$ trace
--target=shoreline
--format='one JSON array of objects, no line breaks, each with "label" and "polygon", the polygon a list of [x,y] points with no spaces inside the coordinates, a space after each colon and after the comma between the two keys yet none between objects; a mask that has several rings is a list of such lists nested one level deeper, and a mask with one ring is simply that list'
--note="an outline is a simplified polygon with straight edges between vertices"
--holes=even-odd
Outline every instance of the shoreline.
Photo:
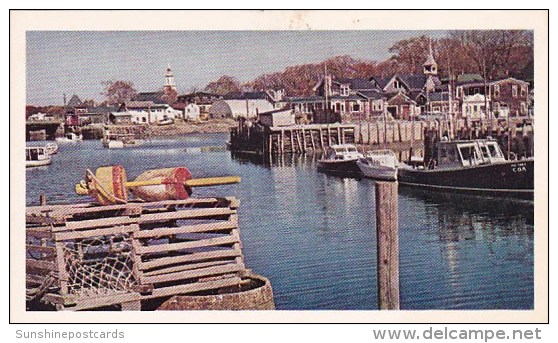
[{"label": "shoreline", "polygon": [[150,127],[149,131],[151,137],[174,137],[189,134],[218,133],[228,133],[231,127],[233,127],[237,125],[235,120],[227,118],[225,119],[210,119],[206,121],[198,122],[186,122],[178,121],[173,124],[160,126],[154,125]]}]

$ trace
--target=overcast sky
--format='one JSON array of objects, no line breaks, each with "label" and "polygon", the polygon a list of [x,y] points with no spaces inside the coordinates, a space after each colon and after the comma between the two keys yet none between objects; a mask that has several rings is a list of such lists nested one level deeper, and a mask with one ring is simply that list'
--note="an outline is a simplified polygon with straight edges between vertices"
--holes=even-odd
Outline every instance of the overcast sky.
[{"label": "overcast sky", "polygon": [[383,60],[390,56],[388,49],[399,40],[424,34],[436,38],[445,36],[447,31],[86,31],[27,31],[27,86],[26,93],[27,103],[35,105],[63,104],[63,92],[69,99],[75,93],[83,100],[91,98],[102,102],[102,82],[108,80],[122,80],[131,81],[139,92],[157,91],[162,87],[167,63],[171,64],[179,94],[184,93],[194,87],[202,88],[222,75],[234,76],[242,82],[249,81],[262,74],[283,71],[287,66],[319,62],[333,56],[344,55],[370,60]]}]

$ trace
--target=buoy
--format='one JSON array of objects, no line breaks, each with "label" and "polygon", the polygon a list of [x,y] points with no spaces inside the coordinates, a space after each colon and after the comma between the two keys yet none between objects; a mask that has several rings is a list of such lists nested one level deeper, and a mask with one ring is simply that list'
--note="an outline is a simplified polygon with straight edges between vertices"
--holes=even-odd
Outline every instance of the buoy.
[{"label": "buoy", "polygon": [[145,201],[180,200],[187,199],[192,193],[192,187],[199,187],[232,184],[240,182],[240,177],[234,176],[203,178],[193,179],[189,170],[185,167],[167,168],[151,170],[146,171],[141,174],[133,181],[127,181],[126,174],[124,167],[120,165],[112,166],[99,167],[94,174],[88,169],[84,180],[83,180],[75,186],[76,193],[82,195],[89,195],[93,197],[102,205],[108,205],[128,202],[128,190],[138,198]]}]

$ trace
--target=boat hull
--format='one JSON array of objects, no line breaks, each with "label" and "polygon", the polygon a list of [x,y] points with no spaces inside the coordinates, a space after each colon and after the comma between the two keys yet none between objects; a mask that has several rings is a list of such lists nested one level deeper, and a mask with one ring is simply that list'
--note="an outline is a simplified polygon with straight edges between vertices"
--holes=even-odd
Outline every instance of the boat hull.
[{"label": "boat hull", "polygon": [[357,164],[363,176],[369,178],[377,180],[396,181],[397,179],[397,169],[385,166],[371,166],[365,163],[361,163],[360,160]]},{"label": "boat hull", "polygon": [[408,168],[400,168],[398,171],[398,179],[400,184],[443,191],[448,191],[493,196],[511,197],[529,200],[533,200],[534,188],[534,160],[530,160],[512,161],[461,168],[441,170],[423,170]]},{"label": "boat hull", "polygon": [[37,167],[49,165],[51,164],[51,159],[49,158],[47,159],[27,161],[26,162],[26,168],[35,167]]},{"label": "boat hull", "polygon": [[340,176],[348,176],[350,177],[361,176],[361,172],[356,163],[356,160],[346,160],[342,161],[332,160],[334,161],[326,160],[319,160],[317,163],[318,170],[322,172]]}]

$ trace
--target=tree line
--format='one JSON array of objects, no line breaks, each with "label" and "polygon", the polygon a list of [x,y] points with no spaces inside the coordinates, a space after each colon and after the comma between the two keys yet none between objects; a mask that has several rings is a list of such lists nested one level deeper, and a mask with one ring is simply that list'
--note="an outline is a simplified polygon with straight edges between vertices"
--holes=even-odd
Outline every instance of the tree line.
[{"label": "tree line", "polygon": [[[224,75],[209,83],[201,89],[191,89],[190,91],[200,90],[219,95],[249,91],[260,91],[272,89],[283,89],[288,96],[305,96],[313,94],[313,88],[326,73],[336,79],[377,76],[386,77],[396,74],[414,74],[422,72],[422,66],[431,48],[438,65],[438,71],[440,78],[456,77],[460,73],[472,73],[479,74],[489,80],[499,79],[509,76],[533,83],[534,47],[533,32],[525,30],[461,30],[459,31],[450,31],[446,37],[434,39],[424,35],[401,40],[389,48],[390,57],[382,61],[359,59],[347,55],[332,57],[322,62],[291,66],[282,71],[260,75],[251,81],[242,83],[234,76]],[[104,91],[100,94],[105,98],[101,105],[111,105],[116,106],[133,98],[138,93],[131,81],[103,81]],[[176,92],[167,90],[162,97],[169,104],[175,103],[177,96]]]},{"label": "tree line", "polygon": [[391,57],[382,61],[374,61],[354,58],[348,55],[333,57],[319,63],[299,65],[287,67],[284,71],[261,75],[249,82],[241,83],[234,76],[225,75],[205,86],[205,91],[221,95],[246,91],[256,91],[270,89],[284,89],[288,95],[313,95],[313,88],[326,72],[335,79],[377,76],[386,77],[396,74],[411,74],[422,73],[422,68],[431,46],[434,58],[437,62],[439,78],[455,78],[458,74],[471,73],[479,74],[489,80],[494,80],[510,76],[533,83],[534,48],[532,31],[522,30],[464,30],[462,31],[451,31],[446,38],[432,39],[424,35],[398,41],[389,50]]}]

